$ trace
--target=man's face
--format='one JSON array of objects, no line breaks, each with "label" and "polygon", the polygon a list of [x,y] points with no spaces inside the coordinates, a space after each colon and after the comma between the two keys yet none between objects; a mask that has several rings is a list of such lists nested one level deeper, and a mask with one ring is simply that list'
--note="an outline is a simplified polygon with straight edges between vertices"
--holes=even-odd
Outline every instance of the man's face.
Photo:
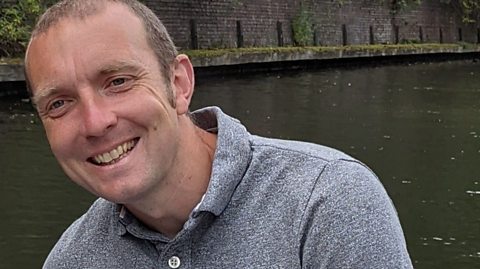
[{"label": "man's face", "polygon": [[27,67],[32,88],[32,92],[52,150],[63,169],[71,179],[94,194],[118,203],[129,203],[169,183],[165,180],[172,169],[181,142],[178,119],[181,113],[172,106],[166,95],[167,88],[176,89],[175,81],[166,86],[155,55],[147,42],[142,22],[125,7],[117,4],[108,4],[106,10],[82,20],[70,18],[63,19],[46,33],[39,36],[31,43],[27,55]]}]

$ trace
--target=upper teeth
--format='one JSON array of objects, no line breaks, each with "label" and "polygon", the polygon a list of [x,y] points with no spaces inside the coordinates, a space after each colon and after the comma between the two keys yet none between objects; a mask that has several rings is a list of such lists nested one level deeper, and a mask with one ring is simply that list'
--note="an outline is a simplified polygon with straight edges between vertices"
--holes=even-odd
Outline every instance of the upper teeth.
[{"label": "upper teeth", "polygon": [[121,157],[131,149],[134,147],[134,141],[130,141],[120,145],[116,148],[108,152],[95,156],[94,159],[97,163],[109,163],[118,159]]}]

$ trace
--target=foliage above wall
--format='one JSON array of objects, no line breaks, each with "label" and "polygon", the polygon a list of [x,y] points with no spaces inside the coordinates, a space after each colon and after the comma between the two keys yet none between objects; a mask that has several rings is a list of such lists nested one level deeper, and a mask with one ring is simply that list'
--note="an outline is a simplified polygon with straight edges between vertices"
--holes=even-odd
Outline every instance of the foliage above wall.
[{"label": "foliage above wall", "polygon": [[462,14],[462,16],[463,22],[468,23],[474,23],[479,21],[480,19],[480,0],[439,0],[440,2],[452,5],[457,11],[458,12]]},{"label": "foliage above wall", "polygon": [[[443,4],[451,5],[462,17],[464,23],[474,23],[480,20],[480,0],[436,0]],[[376,0],[382,2],[389,6],[393,14],[406,10],[413,8],[421,4],[424,0]],[[341,6],[346,4],[350,1],[346,0],[334,0]]]},{"label": "foliage above wall", "polygon": [[295,45],[300,46],[305,46],[312,45],[313,41],[313,36],[312,15],[302,6],[298,15],[293,19],[292,23],[293,33],[293,37]]},{"label": "foliage above wall", "polygon": [[[451,5],[462,17],[463,23],[473,23],[477,22],[480,18],[480,0],[436,0],[443,4]],[[384,0],[388,2],[391,8],[394,13],[410,8],[413,8],[426,0]],[[336,0],[341,1],[343,0]]]},{"label": "foliage above wall", "polygon": [[46,6],[57,1],[52,0],[18,0],[16,4],[5,7],[1,10],[0,23],[0,57],[5,56],[9,57],[16,56],[23,54],[30,35],[30,32],[37,18],[44,10]]},{"label": "foliage above wall", "polygon": [[30,0],[21,0],[15,5],[8,7],[2,8],[2,15],[0,18],[0,56],[12,56],[21,53],[24,49],[25,43],[28,39],[31,27],[31,18],[38,16],[41,9],[38,1]]}]

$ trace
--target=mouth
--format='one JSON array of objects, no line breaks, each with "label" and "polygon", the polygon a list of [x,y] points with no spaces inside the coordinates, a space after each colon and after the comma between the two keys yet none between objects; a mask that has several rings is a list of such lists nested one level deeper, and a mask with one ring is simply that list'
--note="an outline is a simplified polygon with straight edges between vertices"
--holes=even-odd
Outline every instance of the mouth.
[{"label": "mouth", "polygon": [[125,142],[124,143],[119,145],[115,148],[107,152],[88,158],[87,161],[95,165],[104,166],[110,165],[115,163],[119,161],[128,155],[133,149],[137,144],[139,140],[139,138],[135,138],[135,139]]}]

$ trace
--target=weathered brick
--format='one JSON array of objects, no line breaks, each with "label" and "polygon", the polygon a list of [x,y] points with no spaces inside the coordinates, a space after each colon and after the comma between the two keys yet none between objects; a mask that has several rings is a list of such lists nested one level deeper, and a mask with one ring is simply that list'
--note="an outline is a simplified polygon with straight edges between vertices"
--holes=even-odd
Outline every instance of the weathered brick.
[{"label": "weathered brick", "polygon": [[[440,42],[440,28],[442,28],[443,42],[458,42],[458,28],[462,28],[463,41],[477,42],[477,31],[478,25],[464,25],[459,15],[451,7],[433,0],[426,0],[419,6],[393,14],[386,4],[375,1],[347,1],[342,5],[330,0],[304,1],[311,12],[314,25],[317,43],[324,45],[337,45],[342,44],[342,25],[346,25],[348,44],[370,44],[370,27],[372,27],[373,41],[377,43],[394,43],[396,40],[394,28],[398,28],[398,42],[420,42],[421,37],[424,42]],[[147,3],[159,16],[165,23],[177,45],[184,48],[190,47],[190,39],[188,25],[190,19],[195,19],[199,27],[198,31],[199,48],[220,47],[236,47],[236,20],[242,21],[244,46],[276,46],[278,42],[277,31],[277,21],[281,21],[285,45],[293,44],[292,37],[291,22],[299,12],[300,6],[300,0],[275,1],[267,0],[223,0],[195,1],[179,0],[174,2],[166,0],[152,0]],[[176,8],[168,8],[169,4]],[[423,31],[420,35],[420,26]]]},{"label": "weathered brick", "polygon": [[[241,21],[243,34],[243,43],[244,47],[253,46],[278,46],[277,22],[282,22],[283,45],[293,45],[291,22],[299,12],[301,3],[310,11],[315,30],[316,43],[323,45],[341,45],[343,42],[342,25],[345,25],[348,44],[369,44],[371,39],[370,31],[371,27],[374,43],[392,43],[396,42],[395,29],[398,29],[398,41],[419,42],[422,36],[424,42],[440,42],[440,31],[444,42],[457,42],[460,28],[462,28],[462,41],[477,42],[477,31],[479,25],[466,25],[462,23],[461,18],[451,7],[436,0],[424,0],[421,5],[393,14],[385,1],[345,1],[341,6],[337,1],[327,0],[286,0],[282,1],[265,0],[143,0],[162,20],[171,34],[177,46],[181,48],[191,48],[191,35],[190,20],[196,20],[198,43],[199,48],[232,47],[237,47],[237,32],[236,21]],[[17,0],[1,0],[1,5],[13,4]]]}]

